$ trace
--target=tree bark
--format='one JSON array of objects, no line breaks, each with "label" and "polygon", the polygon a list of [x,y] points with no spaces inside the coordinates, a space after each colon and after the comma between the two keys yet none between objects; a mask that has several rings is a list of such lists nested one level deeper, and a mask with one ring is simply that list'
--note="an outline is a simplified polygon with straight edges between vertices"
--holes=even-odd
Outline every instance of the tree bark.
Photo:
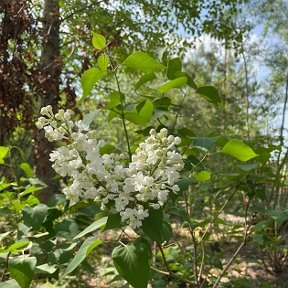
[{"label": "tree bark", "polygon": [[[58,0],[45,0],[43,18],[43,30],[42,49],[39,73],[38,77],[40,85],[40,95],[39,104],[40,108],[44,106],[51,105],[56,111],[60,97],[59,90],[61,68],[60,53],[60,44],[59,29],[60,25],[59,12],[59,5]],[[37,177],[47,184],[47,188],[39,194],[40,201],[45,202],[58,190],[58,182],[52,179],[55,175],[55,173],[51,166],[51,162],[49,160],[49,154],[54,148],[54,143],[49,142],[45,139],[43,131],[37,131],[36,133],[34,149],[34,166]]]}]

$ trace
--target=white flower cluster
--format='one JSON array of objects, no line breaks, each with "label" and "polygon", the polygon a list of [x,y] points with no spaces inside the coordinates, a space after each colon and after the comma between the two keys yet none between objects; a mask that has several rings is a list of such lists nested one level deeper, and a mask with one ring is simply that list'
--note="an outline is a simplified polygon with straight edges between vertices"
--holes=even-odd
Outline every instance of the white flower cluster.
[{"label": "white flower cluster", "polygon": [[50,154],[50,160],[54,162],[52,166],[58,174],[64,177],[68,175],[71,179],[71,185],[64,188],[63,192],[73,204],[83,199],[94,199],[102,202],[102,209],[108,208],[120,213],[122,222],[134,229],[141,226],[143,219],[149,216],[148,212],[149,207],[157,209],[164,205],[170,192],[176,193],[180,190],[176,183],[180,177],[179,171],[183,169],[184,165],[180,154],[175,151],[175,146],[180,144],[181,139],[167,134],[167,129],[162,129],[158,134],[153,128],[150,132],[150,136],[140,145],[132,156],[132,160],[128,165],[125,154],[107,154],[101,155],[100,150],[105,144],[103,140],[98,141],[94,131],[89,131],[89,127],[85,126],[80,120],[76,123],[71,121],[72,111],[66,111],[60,110],[57,114],[53,114],[51,106],[42,108],[41,113],[44,117],[40,117],[36,124],[39,129],[44,128],[45,134],[49,141],[55,141],[66,139],[65,144]]}]

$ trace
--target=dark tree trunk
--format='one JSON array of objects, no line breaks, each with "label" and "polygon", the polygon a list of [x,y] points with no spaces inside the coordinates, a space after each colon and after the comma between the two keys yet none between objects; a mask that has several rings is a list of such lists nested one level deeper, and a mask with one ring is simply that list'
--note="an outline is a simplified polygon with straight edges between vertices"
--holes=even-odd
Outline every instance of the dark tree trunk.
[{"label": "dark tree trunk", "polygon": [[[39,87],[40,93],[40,108],[44,106],[51,105],[56,111],[59,100],[59,88],[61,68],[60,53],[60,47],[59,28],[60,24],[59,17],[59,5],[58,0],[45,0],[43,20],[43,35],[42,50],[40,66],[40,70],[38,78],[40,83]],[[47,184],[48,188],[44,189],[39,196],[40,200],[43,202],[47,202],[51,195],[57,192],[58,188],[58,182],[52,179],[55,175],[55,173],[51,166],[51,162],[49,160],[49,154],[54,148],[54,143],[49,142],[45,139],[43,131],[37,131],[36,133],[34,151],[34,166],[37,177]]]}]

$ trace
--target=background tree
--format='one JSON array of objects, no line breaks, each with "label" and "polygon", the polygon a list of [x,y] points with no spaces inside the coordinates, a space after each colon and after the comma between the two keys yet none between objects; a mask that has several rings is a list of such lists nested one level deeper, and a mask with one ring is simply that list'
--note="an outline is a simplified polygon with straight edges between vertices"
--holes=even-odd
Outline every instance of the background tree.
[{"label": "background tree", "polygon": [[[4,20],[1,24],[2,47],[4,79],[3,83],[9,88],[2,89],[2,108],[1,119],[2,123],[13,122],[9,133],[2,131],[1,140],[3,144],[17,125],[13,119],[21,117],[17,113],[24,100],[28,103],[21,111],[28,125],[40,107],[49,103],[56,107],[64,104],[69,107],[73,107],[78,89],[78,79],[82,72],[93,65],[100,54],[94,50],[94,57],[88,56],[92,54],[91,37],[93,30],[103,34],[110,39],[108,46],[115,49],[114,57],[122,59],[128,51],[143,49],[155,52],[155,47],[164,47],[167,43],[167,36],[179,40],[184,33],[195,38],[204,33],[210,33],[214,38],[223,39],[230,39],[231,45],[236,45],[242,36],[243,29],[235,26],[234,15],[238,12],[241,1],[195,1],[183,2],[157,1],[149,3],[145,1],[98,1],[80,1],[74,0],[66,1],[46,0],[42,9],[41,2],[17,1],[2,1],[1,6],[1,16]],[[38,176],[50,185],[52,184],[50,180],[52,173],[48,159],[52,146],[44,140],[43,135],[35,133],[34,140],[34,164]],[[9,62],[22,67],[16,69],[19,74],[4,72]],[[11,86],[6,75],[15,74],[15,82]],[[21,133],[20,138],[27,135],[27,131]],[[184,40],[183,46],[191,44]],[[12,56],[12,62],[8,56],[9,52]],[[30,75],[24,79],[22,75]],[[39,44],[40,38],[42,43],[41,48]],[[60,98],[64,101],[59,105]],[[27,97],[21,97],[24,92]]]}]

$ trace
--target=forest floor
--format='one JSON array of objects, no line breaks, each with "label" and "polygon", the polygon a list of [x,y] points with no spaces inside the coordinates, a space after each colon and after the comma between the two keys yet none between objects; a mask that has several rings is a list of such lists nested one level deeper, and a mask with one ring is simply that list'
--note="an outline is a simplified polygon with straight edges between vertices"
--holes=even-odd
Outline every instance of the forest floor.
[{"label": "forest floor", "polygon": [[[261,261],[262,257],[259,250],[254,243],[247,243],[240,251],[233,263],[229,268],[226,275],[221,280],[222,285],[218,287],[233,288],[288,288],[288,272],[280,274],[276,276],[268,273],[267,269],[271,271],[271,267],[265,267]],[[95,264],[96,268],[93,273],[89,273],[84,272],[80,284],[77,278],[75,283],[72,278],[61,287],[92,288],[123,288],[125,282],[121,281],[111,281],[115,276],[115,270],[112,264],[110,247],[108,246],[103,250],[101,255]],[[220,259],[224,267],[234,254],[239,246],[241,239],[236,240],[232,238],[224,241],[222,236],[215,232],[211,237],[214,250],[222,255]],[[177,239],[181,239],[187,246],[192,243],[187,229],[176,226],[173,227],[174,235]],[[108,241],[117,239],[120,235],[116,232],[111,230],[103,233],[100,237],[104,240]],[[242,218],[231,215],[225,215],[225,220],[233,224],[237,223],[242,224]],[[138,236],[131,230],[124,231],[127,233],[127,238],[135,238]],[[221,273],[220,269],[213,268],[210,273],[217,277]],[[238,282],[237,286],[227,283],[232,283],[235,278]],[[54,287],[49,285],[40,287],[47,288]],[[170,288],[169,283],[164,288]],[[148,286],[150,288],[154,286]]]},{"label": "forest floor", "polygon": [[[223,277],[221,281],[226,287],[233,288],[234,286],[227,285],[231,279],[243,280],[243,286],[238,286],[236,287],[251,288],[288,288],[288,272],[282,273],[276,276],[266,270],[273,271],[266,262],[266,268],[261,260],[263,256],[261,255],[260,250],[256,247],[254,243],[247,243],[240,251],[233,263],[227,271],[227,276]],[[241,239],[237,241],[234,238],[224,242],[223,239],[216,233],[211,237],[215,239],[214,244],[216,244],[215,249],[220,251],[223,256],[221,260],[223,266],[229,261],[239,246]],[[87,284],[91,287],[107,288],[112,287],[123,287],[111,284],[99,279],[90,279]],[[192,241],[187,230],[179,227],[172,227],[176,238],[184,238],[187,244]],[[245,218],[228,214],[221,216],[232,225],[244,223],[244,219]],[[107,240],[114,238],[115,240],[115,232],[106,233]],[[107,264],[111,260],[108,256],[101,260]],[[132,231],[127,231],[128,235],[132,238],[136,236]],[[219,276],[220,270],[215,269],[215,275]],[[248,281],[254,286],[248,286]],[[164,287],[169,288],[169,286]]]}]

